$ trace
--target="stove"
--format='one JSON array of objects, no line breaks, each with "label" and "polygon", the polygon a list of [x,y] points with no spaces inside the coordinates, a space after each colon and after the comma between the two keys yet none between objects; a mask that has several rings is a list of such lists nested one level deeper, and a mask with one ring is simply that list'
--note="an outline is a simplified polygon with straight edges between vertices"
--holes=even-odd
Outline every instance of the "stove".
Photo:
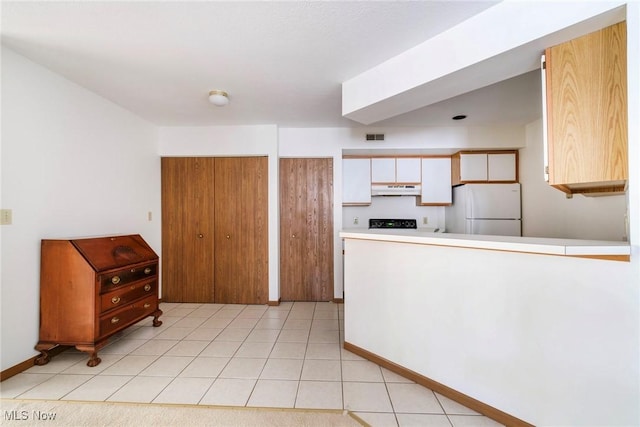
[{"label": "stove", "polygon": [[369,229],[417,229],[417,223],[416,219],[369,219]]}]

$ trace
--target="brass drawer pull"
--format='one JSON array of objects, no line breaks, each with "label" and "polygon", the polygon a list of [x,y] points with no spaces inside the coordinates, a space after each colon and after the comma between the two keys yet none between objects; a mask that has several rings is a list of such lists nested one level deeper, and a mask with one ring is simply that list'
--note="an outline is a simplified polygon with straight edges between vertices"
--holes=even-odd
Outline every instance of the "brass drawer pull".
[{"label": "brass drawer pull", "polygon": [[152,305],[149,303],[145,303],[143,307],[145,308],[145,309],[150,307]]},{"label": "brass drawer pull", "polygon": [[111,279],[112,284],[116,285],[120,283],[121,280],[119,276],[113,276]]},{"label": "brass drawer pull", "polygon": [[150,284],[146,284],[144,287],[144,290],[148,292],[149,291],[151,290],[151,286]]},{"label": "brass drawer pull", "polygon": [[114,304],[118,304],[120,301],[121,300],[120,297],[113,297],[111,300],[112,303]]},{"label": "brass drawer pull", "polygon": [[118,317],[114,317],[111,319],[111,323],[113,324],[117,324],[120,320]]},{"label": "brass drawer pull", "polygon": [[146,274],[147,275],[151,273],[152,269],[149,267],[148,267],[144,269],[144,274]]}]

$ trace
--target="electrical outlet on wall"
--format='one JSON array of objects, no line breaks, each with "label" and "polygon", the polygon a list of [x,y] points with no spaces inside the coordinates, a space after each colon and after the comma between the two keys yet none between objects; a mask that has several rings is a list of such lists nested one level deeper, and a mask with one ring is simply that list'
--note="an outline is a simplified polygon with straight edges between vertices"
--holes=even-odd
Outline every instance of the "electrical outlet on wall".
[{"label": "electrical outlet on wall", "polygon": [[358,225],[359,223],[359,219],[358,217],[354,217],[353,219],[353,223],[354,225]]},{"label": "electrical outlet on wall", "polygon": [[12,210],[10,209],[1,209],[0,212],[0,225],[11,225],[12,223]]},{"label": "electrical outlet on wall", "polygon": [[429,217],[425,216],[423,218],[423,225],[427,225],[428,223],[428,218]]}]

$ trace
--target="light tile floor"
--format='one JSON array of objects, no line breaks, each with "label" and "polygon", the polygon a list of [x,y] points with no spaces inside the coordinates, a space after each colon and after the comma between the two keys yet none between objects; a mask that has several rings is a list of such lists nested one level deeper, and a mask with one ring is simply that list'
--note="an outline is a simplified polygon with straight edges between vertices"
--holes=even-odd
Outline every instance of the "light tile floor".
[{"label": "light tile floor", "polygon": [[149,318],[114,336],[111,342],[98,353],[103,362],[92,368],[86,366],[88,355],[71,349],[53,357],[47,365],[34,367],[0,383],[0,397],[9,398],[166,403],[260,407],[347,409],[372,426],[495,426],[499,424],[451,400],[343,349],[344,333],[343,304],[296,302],[277,306],[161,303],[163,326],[154,329]]}]

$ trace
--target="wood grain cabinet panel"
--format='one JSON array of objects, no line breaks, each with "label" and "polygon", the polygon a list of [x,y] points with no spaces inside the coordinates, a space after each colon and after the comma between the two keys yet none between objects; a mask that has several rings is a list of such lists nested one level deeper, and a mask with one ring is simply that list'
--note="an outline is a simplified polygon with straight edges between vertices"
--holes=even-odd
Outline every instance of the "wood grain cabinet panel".
[{"label": "wood grain cabinet panel", "polygon": [[628,178],[627,127],[627,71],[626,48],[626,23],[622,22],[601,30],[550,48],[545,51],[546,118],[549,184],[567,193],[619,192],[624,190],[625,183]]},{"label": "wood grain cabinet panel", "polygon": [[280,163],[280,287],[281,299],[285,301],[330,301],[334,298],[333,270],[333,158],[281,158]]},{"label": "wood grain cabinet panel", "polygon": [[48,351],[59,345],[75,346],[79,350],[89,353],[88,366],[97,366],[101,361],[97,354],[98,350],[106,344],[112,335],[149,316],[154,316],[153,325],[158,327],[163,323],[157,319],[163,312],[159,309],[158,288],[158,256],[139,235],[131,235],[84,239],[62,240],[42,240],[41,246],[40,311],[40,324],[39,341],[35,348],[41,353],[34,363],[41,365],[48,363],[50,358]]}]

